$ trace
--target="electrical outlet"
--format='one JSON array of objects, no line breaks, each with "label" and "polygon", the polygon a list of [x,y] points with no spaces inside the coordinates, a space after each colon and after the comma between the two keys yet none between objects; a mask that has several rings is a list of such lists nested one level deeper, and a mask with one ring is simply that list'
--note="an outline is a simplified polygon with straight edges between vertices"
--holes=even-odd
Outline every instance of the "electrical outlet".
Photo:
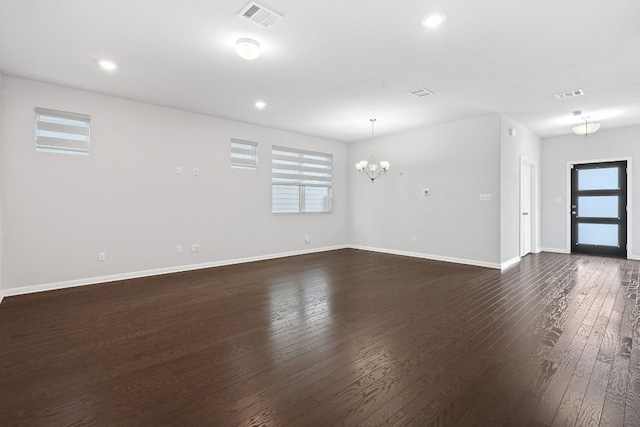
[{"label": "electrical outlet", "polygon": [[480,194],[479,199],[479,200],[484,201],[491,201],[492,199],[492,194]]},{"label": "electrical outlet", "polygon": [[192,244],[191,248],[192,252],[199,252],[199,245],[197,244]]},{"label": "electrical outlet", "polygon": [[309,235],[307,235],[309,234],[305,235],[305,243],[309,243],[310,239],[309,240]]},{"label": "electrical outlet", "polygon": [[182,172],[182,168],[179,166],[177,166],[176,169],[176,174],[181,174]]},{"label": "electrical outlet", "polygon": [[417,236],[413,236],[412,241],[414,243],[418,242],[417,241]]},{"label": "electrical outlet", "polygon": [[106,260],[106,253],[104,252],[100,252],[98,255],[98,261],[101,262],[105,262]]},{"label": "electrical outlet", "polygon": [[199,176],[199,170],[200,169],[196,168],[194,170],[194,176]]},{"label": "electrical outlet", "polygon": [[178,245],[176,248],[176,253],[178,254],[182,253],[182,246]]}]

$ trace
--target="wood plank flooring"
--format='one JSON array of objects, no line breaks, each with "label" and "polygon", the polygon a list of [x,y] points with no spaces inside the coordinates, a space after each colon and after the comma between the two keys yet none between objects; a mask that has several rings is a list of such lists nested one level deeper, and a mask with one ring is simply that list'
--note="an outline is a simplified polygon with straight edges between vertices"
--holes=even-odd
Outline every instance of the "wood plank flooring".
[{"label": "wood plank flooring", "polygon": [[639,261],[542,253],[525,257],[520,264],[502,271],[347,249],[337,251],[6,298],[0,306],[0,426],[15,426],[491,426],[640,426],[640,306],[638,302]]}]

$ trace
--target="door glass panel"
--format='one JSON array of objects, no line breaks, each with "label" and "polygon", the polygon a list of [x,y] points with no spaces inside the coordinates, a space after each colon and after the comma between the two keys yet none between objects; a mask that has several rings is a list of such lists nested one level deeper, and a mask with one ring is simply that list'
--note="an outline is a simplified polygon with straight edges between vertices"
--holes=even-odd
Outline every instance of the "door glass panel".
[{"label": "door glass panel", "polygon": [[578,237],[577,242],[580,244],[586,244],[608,246],[618,246],[618,224],[602,224],[580,223],[578,226]]},{"label": "door glass panel", "polygon": [[586,169],[578,170],[578,191],[587,190],[619,189],[618,176],[618,170],[617,166],[612,168]]},{"label": "door glass panel", "polygon": [[601,218],[618,218],[619,216],[618,208],[619,204],[618,196],[589,196],[587,197],[578,197],[578,216],[592,218],[596,217]]}]

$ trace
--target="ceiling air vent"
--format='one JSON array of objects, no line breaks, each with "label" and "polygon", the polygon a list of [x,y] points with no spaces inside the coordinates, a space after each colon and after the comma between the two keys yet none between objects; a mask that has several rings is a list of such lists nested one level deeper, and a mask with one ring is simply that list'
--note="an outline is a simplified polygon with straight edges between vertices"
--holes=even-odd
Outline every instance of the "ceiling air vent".
[{"label": "ceiling air vent", "polygon": [[584,93],[582,89],[576,89],[578,90],[574,90],[557,94],[554,95],[556,99],[563,99],[578,96],[585,94]]},{"label": "ceiling air vent", "polygon": [[241,16],[262,27],[266,28],[271,26],[279,21],[283,16],[253,1],[247,5],[239,12],[239,16]]},{"label": "ceiling air vent", "polygon": [[410,91],[409,94],[417,98],[428,96],[433,94],[433,92],[423,87]]}]

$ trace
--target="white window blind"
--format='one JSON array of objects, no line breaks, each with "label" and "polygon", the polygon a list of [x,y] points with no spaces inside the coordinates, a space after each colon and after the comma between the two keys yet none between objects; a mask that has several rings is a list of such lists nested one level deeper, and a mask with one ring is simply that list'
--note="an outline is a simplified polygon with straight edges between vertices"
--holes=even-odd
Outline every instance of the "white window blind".
[{"label": "white window blind", "polygon": [[330,154],[277,146],[272,146],[272,213],[298,213],[331,212],[332,183],[332,155]]},{"label": "white window blind", "polygon": [[258,144],[255,142],[232,138],[231,139],[231,168],[249,170],[257,170],[258,160]]},{"label": "white window blind", "polygon": [[36,151],[68,154],[85,155],[89,155],[90,151],[90,121],[91,117],[88,115],[47,109],[36,107],[34,110],[36,118],[36,129],[35,133]]}]

